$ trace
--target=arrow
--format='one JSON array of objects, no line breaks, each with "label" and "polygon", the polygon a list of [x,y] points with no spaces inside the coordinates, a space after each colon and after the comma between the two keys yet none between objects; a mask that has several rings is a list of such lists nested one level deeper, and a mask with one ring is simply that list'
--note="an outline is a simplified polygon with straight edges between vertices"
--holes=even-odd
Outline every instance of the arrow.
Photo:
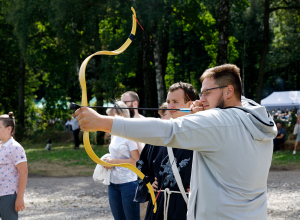
[{"label": "arrow", "polygon": [[179,111],[187,113],[190,113],[191,111],[191,109],[189,108],[171,109],[161,108],[142,108],[126,107],[112,107],[96,106],[81,106],[73,102],[71,102],[69,106],[70,110],[76,110],[82,107],[97,108],[95,109],[99,108],[104,109],[108,108],[121,109],[130,109],[147,110],[164,110]]}]

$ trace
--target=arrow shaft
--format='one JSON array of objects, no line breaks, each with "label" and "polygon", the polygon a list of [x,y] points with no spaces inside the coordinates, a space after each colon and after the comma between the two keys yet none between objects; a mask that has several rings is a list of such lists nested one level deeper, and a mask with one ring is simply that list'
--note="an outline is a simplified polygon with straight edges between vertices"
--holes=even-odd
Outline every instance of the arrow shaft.
[{"label": "arrow shaft", "polygon": [[90,108],[106,108],[121,109],[131,109],[146,110],[176,110],[180,111],[180,109],[174,109],[158,108],[142,108],[126,107],[112,107],[96,106],[87,106]]},{"label": "arrow shaft", "polygon": [[105,109],[109,108],[118,109],[129,109],[146,110],[167,110],[176,111],[189,112],[192,110],[188,108],[175,109],[161,108],[143,108],[127,107],[118,107],[110,106],[112,107],[96,106],[81,106],[74,103],[70,103],[70,109],[72,110],[76,110],[82,107],[94,108],[98,109],[96,108]]}]

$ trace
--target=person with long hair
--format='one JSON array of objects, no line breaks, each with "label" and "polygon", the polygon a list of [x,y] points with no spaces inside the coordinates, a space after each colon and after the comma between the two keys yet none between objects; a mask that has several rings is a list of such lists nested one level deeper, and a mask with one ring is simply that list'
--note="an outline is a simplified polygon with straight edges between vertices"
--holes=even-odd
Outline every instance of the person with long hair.
[{"label": "person with long hair", "polygon": [[28,171],[27,166],[27,161],[25,151],[21,145],[13,139],[13,134],[15,126],[15,122],[14,117],[12,112],[0,116],[0,171],[0,218],[3,220],[18,220],[18,211],[23,211],[25,208],[24,199],[24,195],[27,182]]},{"label": "person with long hair", "polygon": [[[140,220],[140,208],[139,203],[134,202],[135,191],[138,184],[137,179],[137,175],[129,169],[122,167],[104,167],[110,169],[111,169],[110,182],[108,189],[109,202],[112,213],[115,220]],[[117,164],[125,163],[129,163],[136,166],[136,162],[139,158],[140,155],[138,151],[138,147],[136,142],[120,137],[112,135],[111,138],[111,142],[109,146],[109,150],[111,157],[103,159],[108,163]],[[117,116],[126,118],[130,117],[128,109],[115,109],[118,107],[122,108],[126,108],[125,103],[121,101],[117,101],[114,105],[116,108],[107,109],[106,113],[110,116]]]}]

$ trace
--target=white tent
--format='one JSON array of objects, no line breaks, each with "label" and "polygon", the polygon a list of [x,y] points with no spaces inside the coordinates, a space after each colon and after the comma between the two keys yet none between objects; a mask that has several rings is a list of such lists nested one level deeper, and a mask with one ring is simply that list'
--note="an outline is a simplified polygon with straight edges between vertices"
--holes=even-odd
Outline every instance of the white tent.
[{"label": "white tent", "polygon": [[270,95],[261,101],[261,105],[266,107],[267,110],[278,109],[285,110],[283,109],[288,109],[290,110],[295,108],[300,109],[300,91],[283,91],[281,92],[274,92]]}]

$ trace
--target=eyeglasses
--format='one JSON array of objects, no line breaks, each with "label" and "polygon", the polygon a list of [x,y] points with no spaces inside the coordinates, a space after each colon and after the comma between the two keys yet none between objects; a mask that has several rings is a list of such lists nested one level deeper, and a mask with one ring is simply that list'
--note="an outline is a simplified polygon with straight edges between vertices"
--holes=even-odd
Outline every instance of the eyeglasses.
[{"label": "eyeglasses", "polygon": [[126,104],[128,102],[135,102],[133,101],[122,101]]},{"label": "eyeglasses", "polygon": [[216,87],[204,90],[203,91],[199,93],[199,98],[201,99],[202,96],[207,97],[209,95],[210,91],[211,90],[221,88],[228,87],[226,86],[219,86],[221,87]]}]

